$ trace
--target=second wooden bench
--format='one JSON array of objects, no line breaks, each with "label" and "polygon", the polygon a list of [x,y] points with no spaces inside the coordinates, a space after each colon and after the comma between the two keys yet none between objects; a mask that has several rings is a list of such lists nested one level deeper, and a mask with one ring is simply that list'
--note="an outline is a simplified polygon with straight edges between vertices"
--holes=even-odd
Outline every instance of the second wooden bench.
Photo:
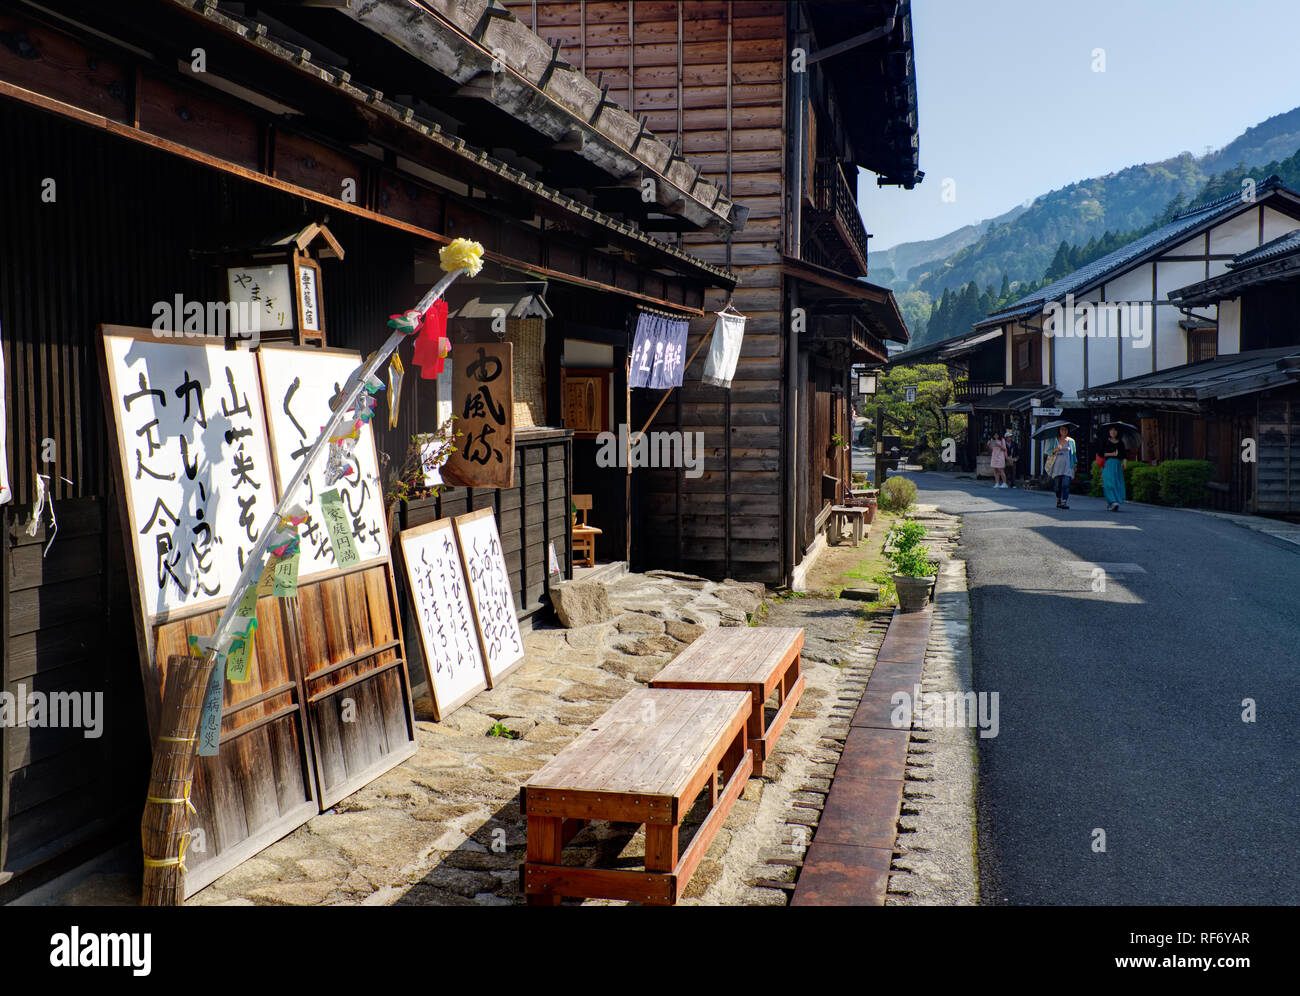
[{"label": "second wooden bench", "polygon": [[[757,627],[744,626],[712,628],[696,639],[651,680],[650,688],[664,688],[747,691],[752,697],[752,710],[749,720],[749,741],[755,752],[754,775],[760,775],[776,741],[801,697],[805,682],[799,665],[804,636],[803,628]],[[765,702],[774,692],[778,693],[778,709],[770,723],[765,722]]]}]

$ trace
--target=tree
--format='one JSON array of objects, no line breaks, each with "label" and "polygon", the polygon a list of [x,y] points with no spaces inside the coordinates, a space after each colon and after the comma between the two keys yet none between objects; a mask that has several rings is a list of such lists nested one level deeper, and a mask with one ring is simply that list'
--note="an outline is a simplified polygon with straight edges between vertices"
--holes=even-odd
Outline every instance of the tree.
[{"label": "tree", "polygon": [[[967,416],[946,412],[942,409],[954,402],[954,385],[946,365],[939,363],[900,366],[886,369],[878,380],[876,401],[895,422],[911,427],[899,431],[904,446],[908,448],[918,445],[930,450],[942,451],[944,439],[963,436],[967,427]],[[915,402],[906,402],[905,388],[911,386],[917,389]],[[893,432],[893,422],[874,427],[877,434]]]}]

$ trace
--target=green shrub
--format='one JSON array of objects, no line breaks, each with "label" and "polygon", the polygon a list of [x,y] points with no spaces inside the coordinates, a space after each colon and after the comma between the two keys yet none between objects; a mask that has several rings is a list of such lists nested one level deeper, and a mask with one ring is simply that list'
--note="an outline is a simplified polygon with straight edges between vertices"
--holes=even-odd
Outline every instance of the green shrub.
[{"label": "green shrub", "polygon": [[1147,466],[1140,461],[1132,460],[1127,460],[1127,465],[1123,471],[1126,495],[1132,500],[1135,488],[1135,479],[1134,474],[1136,469],[1141,466]]},{"label": "green shrub", "polygon": [[916,578],[933,577],[937,572],[937,564],[929,558],[929,551],[926,546],[914,545],[906,549],[895,551],[889,558],[893,567],[893,573],[900,576]]},{"label": "green shrub", "polygon": [[1160,499],[1163,504],[1178,506],[1191,506],[1203,504],[1205,496],[1205,486],[1213,475],[1213,467],[1210,462],[1201,460],[1168,460],[1159,464],[1157,468],[1160,482]]},{"label": "green shrub", "polygon": [[1152,503],[1158,503],[1160,499],[1160,477],[1157,468],[1146,464],[1139,463],[1131,466],[1131,484],[1128,496],[1134,501]]},{"label": "green shrub", "polygon": [[1090,487],[1088,492],[1088,496],[1093,497],[1103,497],[1102,468],[1097,466],[1095,462],[1091,465],[1090,472]]},{"label": "green shrub", "polygon": [[916,485],[909,479],[901,477],[894,477],[886,479],[882,486],[878,505],[887,511],[902,513],[912,506],[916,500],[918,492]]},{"label": "green shrub", "polygon": [[907,551],[918,545],[925,536],[927,531],[925,526],[921,523],[909,518],[900,523],[896,523],[890,528],[886,543],[891,550],[898,552]]}]

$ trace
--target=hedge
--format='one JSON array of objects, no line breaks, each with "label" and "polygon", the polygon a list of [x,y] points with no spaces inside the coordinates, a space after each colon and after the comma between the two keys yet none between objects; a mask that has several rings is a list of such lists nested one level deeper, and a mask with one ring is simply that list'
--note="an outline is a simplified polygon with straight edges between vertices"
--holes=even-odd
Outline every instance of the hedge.
[{"label": "hedge", "polygon": [[1213,466],[1209,461],[1199,460],[1168,460],[1159,464],[1156,469],[1159,477],[1161,502],[1168,505],[1183,506],[1201,505],[1204,501],[1206,486],[1213,474]]},{"label": "hedge", "polygon": [[1133,501],[1152,503],[1158,503],[1160,499],[1160,476],[1157,467],[1145,464],[1138,464],[1133,467],[1130,497]]}]

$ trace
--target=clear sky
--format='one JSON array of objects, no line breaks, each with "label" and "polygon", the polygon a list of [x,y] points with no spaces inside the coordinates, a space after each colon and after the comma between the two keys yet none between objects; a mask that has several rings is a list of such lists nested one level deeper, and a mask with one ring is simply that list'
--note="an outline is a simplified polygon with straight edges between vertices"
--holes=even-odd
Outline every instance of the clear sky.
[{"label": "clear sky", "polygon": [[[1300,0],[912,0],[918,98],[920,167],[927,176],[914,190],[876,186],[874,174],[860,172],[860,203],[873,249],[937,237],[963,225],[993,217],[1028,199],[1078,180],[1189,151],[1199,155],[1228,143],[1246,128],[1300,104]],[[1104,50],[1104,71],[1094,71],[1095,49]],[[943,201],[944,179],[952,179],[953,201]]]}]

